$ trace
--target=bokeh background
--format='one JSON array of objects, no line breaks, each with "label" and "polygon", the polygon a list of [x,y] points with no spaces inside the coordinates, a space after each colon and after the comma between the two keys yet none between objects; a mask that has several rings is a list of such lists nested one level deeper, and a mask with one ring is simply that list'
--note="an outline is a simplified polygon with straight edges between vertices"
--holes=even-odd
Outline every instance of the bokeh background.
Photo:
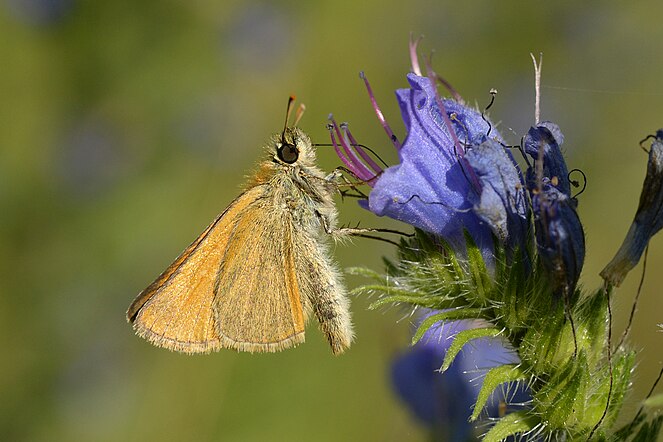
[{"label": "bokeh background", "polygon": [[[582,281],[590,289],[600,284],[598,274],[620,244],[636,208],[647,159],[637,142],[663,125],[663,5],[659,2],[551,2],[353,1],[315,2],[83,0],[0,0],[0,439],[17,441],[220,440],[427,440],[426,432],[396,398],[389,385],[389,361],[406,346],[410,324],[403,310],[367,311],[369,299],[352,300],[358,340],[347,354],[334,358],[315,325],[309,328],[306,345],[280,354],[255,356],[226,351],[207,356],[183,356],[153,347],[135,336],[123,316],[131,300],[237,195],[244,177],[260,157],[262,143],[282,125],[287,96],[294,92],[308,107],[301,125],[316,142],[327,142],[326,117],[332,111],[340,121],[349,120],[356,136],[393,163],[397,157],[372,112],[357,72],[365,70],[388,119],[402,138],[403,128],[392,90],[404,86],[409,66],[407,43],[410,32],[424,34],[423,53],[435,49],[434,66],[471,102],[486,105],[490,87],[500,91],[490,115],[514,144],[533,122],[533,77],[529,52],[544,52],[542,117],[556,121],[565,131],[569,166],[582,168],[588,177],[588,188],[579,201],[587,236],[587,259]],[[626,417],[649,388],[661,364],[663,335],[655,330],[662,321],[663,235],[652,240],[648,274],[631,341],[640,352],[634,393],[625,410]],[[393,256],[393,249],[378,242],[361,240],[334,249],[341,267],[361,265],[381,270],[381,256]],[[615,297],[615,330],[623,328],[640,275],[635,270]],[[397,226],[338,199],[342,222],[371,226]],[[339,164],[331,149],[319,149],[320,165],[328,171]],[[349,288],[362,281],[347,277]]]}]

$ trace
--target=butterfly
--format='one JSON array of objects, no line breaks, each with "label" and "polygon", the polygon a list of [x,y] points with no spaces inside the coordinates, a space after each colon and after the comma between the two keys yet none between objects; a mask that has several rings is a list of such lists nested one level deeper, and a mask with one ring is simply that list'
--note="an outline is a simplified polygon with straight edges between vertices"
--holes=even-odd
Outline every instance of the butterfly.
[{"label": "butterfly", "polygon": [[338,172],[326,174],[316,166],[315,149],[308,135],[296,126],[301,114],[293,126],[287,127],[294,97],[290,97],[284,130],[272,136],[266,146],[266,156],[243,191],[157,279],[139,294],[127,310],[127,318],[137,334],[157,346],[184,353],[206,353],[224,348],[250,352],[275,352],[304,343],[305,326],[310,316],[315,316],[334,354],[340,354],[349,347],[354,337],[348,300],[341,276],[329,253],[327,238],[344,229],[336,229],[337,212],[332,198],[338,190]]}]

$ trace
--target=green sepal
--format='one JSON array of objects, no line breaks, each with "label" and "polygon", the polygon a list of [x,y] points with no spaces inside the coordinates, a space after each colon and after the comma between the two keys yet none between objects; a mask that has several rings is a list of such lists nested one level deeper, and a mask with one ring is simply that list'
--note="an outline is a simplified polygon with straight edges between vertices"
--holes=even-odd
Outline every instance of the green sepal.
[{"label": "green sepal", "polygon": [[475,421],[479,416],[484,407],[494,390],[500,385],[509,382],[515,382],[527,379],[527,375],[522,369],[520,365],[514,364],[505,364],[493,368],[486,374],[475,404],[473,413],[470,418],[470,421]]},{"label": "green sepal", "polygon": [[575,310],[573,316],[575,320],[577,345],[579,350],[586,350],[590,365],[595,364],[604,357],[607,329],[606,325],[608,321],[607,314],[607,306],[608,298],[604,290],[601,289],[581,300]]},{"label": "green sepal", "polygon": [[386,295],[368,305],[368,310],[374,310],[389,304],[400,303],[405,303],[433,309],[440,309],[440,299],[434,296],[425,296],[411,290],[401,288],[372,285],[368,285],[357,288],[350,291],[350,295],[371,294],[374,292],[379,291]]},{"label": "green sepal", "polygon": [[585,400],[589,376],[589,370],[586,356],[583,351],[574,359],[569,360],[564,366],[560,367],[556,373],[535,395],[535,407],[552,430],[560,430],[567,429],[570,425],[570,420],[583,422],[585,413]]},{"label": "green sepal", "polygon": [[487,327],[485,328],[478,328],[460,331],[455,336],[453,341],[446,352],[442,367],[440,368],[440,372],[446,371],[450,366],[462,348],[471,340],[482,338],[490,338],[498,336],[502,331],[494,327]]},{"label": "green sepal", "polygon": [[527,277],[523,260],[519,251],[514,251],[511,264],[507,264],[503,253],[495,256],[496,264],[496,278],[499,289],[497,292],[500,297],[499,301],[504,305],[501,309],[505,326],[513,332],[527,324],[532,314],[527,307],[530,290],[527,290]]},{"label": "green sepal", "polygon": [[621,351],[613,354],[612,385],[612,391],[610,392],[610,371],[607,365],[602,366],[601,372],[592,375],[592,381],[596,386],[593,400],[588,405],[588,414],[586,421],[595,423],[599,421],[604,411],[609,392],[610,394],[610,405],[602,423],[600,428],[606,429],[611,428],[617,418],[625,397],[630,388],[632,369],[635,363],[635,351],[629,351],[627,352]]},{"label": "green sepal", "polygon": [[[537,373],[555,372],[561,361],[557,356],[560,350],[560,345],[563,325],[566,320],[560,303],[558,308],[548,312],[545,322],[541,320],[537,327],[531,327],[525,334],[520,344],[519,353],[522,360],[528,361],[531,365],[532,370]],[[573,347],[567,351],[573,352]]]},{"label": "green sepal", "polygon": [[491,276],[488,271],[482,253],[467,230],[464,230],[467,258],[468,275],[472,284],[472,294],[477,297],[481,305],[484,305],[493,287],[493,282]]},{"label": "green sepal", "polygon": [[467,308],[463,309],[459,309],[449,310],[432,315],[423,320],[412,338],[412,345],[415,345],[432,326],[441,321],[453,321],[467,319],[473,319],[480,317],[481,309],[475,308]]},{"label": "green sepal", "polygon": [[518,411],[516,412],[510,413],[500,419],[488,432],[483,438],[483,442],[499,442],[505,440],[507,437],[528,432],[537,426],[540,422],[539,417],[530,413],[523,411]]}]

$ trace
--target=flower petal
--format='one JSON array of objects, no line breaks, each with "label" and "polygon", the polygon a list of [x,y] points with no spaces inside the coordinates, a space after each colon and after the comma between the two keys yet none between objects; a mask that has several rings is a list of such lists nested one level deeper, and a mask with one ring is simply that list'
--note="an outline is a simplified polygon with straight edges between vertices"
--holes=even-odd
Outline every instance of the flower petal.
[{"label": "flower petal", "polygon": [[513,246],[524,246],[527,223],[527,199],[519,170],[515,165],[511,156],[499,142],[489,139],[479,145],[469,149],[466,158],[480,182],[482,187],[481,196],[474,201],[474,212],[490,226],[494,234],[504,243],[508,243]]},{"label": "flower petal", "polygon": [[[378,215],[392,217],[442,237],[456,246],[463,247],[463,229],[467,229],[480,247],[486,250],[492,248],[491,229],[474,213],[468,195],[479,192],[470,177],[473,172],[456,147],[435,100],[436,89],[428,78],[408,74],[411,89],[399,89],[396,93],[408,134],[399,152],[400,164],[387,169],[379,178],[369,196],[369,209]],[[489,131],[496,139],[500,139],[498,133],[484,120],[479,112],[446,98],[443,102],[457,138],[465,145],[479,144],[485,140]]]}]

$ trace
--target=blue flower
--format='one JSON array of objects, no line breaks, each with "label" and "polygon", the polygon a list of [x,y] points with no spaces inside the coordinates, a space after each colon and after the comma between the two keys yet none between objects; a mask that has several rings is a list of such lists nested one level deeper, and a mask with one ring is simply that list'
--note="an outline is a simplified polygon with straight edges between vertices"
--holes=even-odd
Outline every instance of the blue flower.
[{"label": "blue flower", "polygon": [[[343,150],[337,147],[340,157],[353,173],[373,186],[366,207],[379,216],[387,216],[410,224],[432,234],[442,237],[456,248],[462,248],[464,243],[463,230],[467,230],[488,257],[492,254],[493,234],[504,242],[511,234],[515,239],[522,235],[526,211],[521,174],[510,153],[503,146],[502,137],[485,116],[457,99],[441,99],[431,78],[410,73],[407,77],[411,88],[397,90],[396,95],[407,131],[407,135],[402,145],[391,135],[399,154],[400,163],[385,170],[375,168],[357,155],[352,156],[346,153],[353,147],[363,156],[362,150],[337,129],[331,140],[337,146],[336,135]],[[384,121],[366,80],[376,112],[390,135],[391,131]]]},{"label": "blue flower", "polygon": [[535,223],[536,241],[539,257],[551,280],[556,294],[566,296],[573,295],[583,266],[585,253],[585,240],[583,228],[576,211],[577,202],[571,195],[571,186],[568,169],[560,148],[563,141],[563,136],[558,126],[550,122],[542,122],[529,130],[524,140],[524,150],[533,159],[533,165],[527,169],[527,182],[532,204],[532,209]]},{"label": "blue flower", "polygon": [[497,238],[504,244],[508,244],[511,249],[524,247],[523,239],[527,235],[528,203],[520,171],[513,163],[513,159],[505,149],[502,144],[492,139],[488,139],[479,145],[469,149],[466,158],[475,175],[479,180],[482,188],[480,196],[471,193],[470,198],[474,203],[473,207],[475,214],[488,224]]},{"label": "blue flower", "polygon": [[[470,328],[473,324],[470,320],[447,323],[439,323],[431,327],[417,344],[397,356],[392,363],[391,372],[395,391],[419,420],[431,429],[435,440],[456,441],[468,441],[473,434],[474,426],[467,420],[482,384],[482,375],[494,366],[505,363],[516,363],[518,359],[513,352],[494,339],[483,339],[475,342],[471,351],[467,351],[460,355],[443,374],[438,373],[442,362],[455,333]],[[518,408],[530,400],[529,395],[524,387],[511,386],[504,390],[509,394],[496,393],[489,402],[487,413],[489,417],[497,417],[504,412],[500,408]],[[431,312],[421,318],[428,316],[438,312]]]},{"label": "blue flower", "polygon": [[659,129],[649,152],[648,167],[640,198],[639,205],[634,219],[623,243],[615,256],[601,273],[602,277],[615,286],[619,286],[629,271],[636,266],[649,242],[652,236],[663,228],[663,129]]}]

